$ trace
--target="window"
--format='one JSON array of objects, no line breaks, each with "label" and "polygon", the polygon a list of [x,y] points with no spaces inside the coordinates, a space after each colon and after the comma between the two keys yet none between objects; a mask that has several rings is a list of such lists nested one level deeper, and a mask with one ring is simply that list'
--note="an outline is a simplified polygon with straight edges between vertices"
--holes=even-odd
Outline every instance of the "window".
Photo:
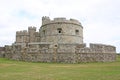
[{"label": "window", "polygon": [[43,35],[45,35],[45,30],[43,30]]},{"label": "window", "polygon": [[75,34],[78,35],[79,35],[79,30],[75,30]]},{"label": "window", "polygon": [[54,46],[57,47],[57,45]]},{"label": "window", "polygon": [[58,33],[62,33],[62,29],[60,28],[56,29],[58,30]]}]

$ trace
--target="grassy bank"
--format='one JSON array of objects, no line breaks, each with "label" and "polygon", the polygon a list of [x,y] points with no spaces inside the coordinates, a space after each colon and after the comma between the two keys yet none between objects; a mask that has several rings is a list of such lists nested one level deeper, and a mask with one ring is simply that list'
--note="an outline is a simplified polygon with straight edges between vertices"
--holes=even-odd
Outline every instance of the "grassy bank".
[{"label": "grassy bank", "polygon": [[119,55],[116,61],[117,62],[111,62],[101,63],[103,62],[95,63],[88,63],[72,64],[67,64],[51,63],[38,63],[26,62],[16,61],[0,58],[0,80],[120,80],[120,57]]}]

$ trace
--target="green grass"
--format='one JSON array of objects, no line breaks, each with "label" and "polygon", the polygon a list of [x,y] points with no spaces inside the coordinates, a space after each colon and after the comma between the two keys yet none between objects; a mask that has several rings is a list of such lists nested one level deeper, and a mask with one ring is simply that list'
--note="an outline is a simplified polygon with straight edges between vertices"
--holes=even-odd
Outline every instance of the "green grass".
[{"label": "green grass", "polygon": [[35,63],[29,62],[15,61],[2,58],[0,58],[0,80],[120,80],[120,57],[119,55],[116,62],[108,62],[104,63],[100,62],[96,63],[86,63],[74,64],[70,64],[54,63]]}]

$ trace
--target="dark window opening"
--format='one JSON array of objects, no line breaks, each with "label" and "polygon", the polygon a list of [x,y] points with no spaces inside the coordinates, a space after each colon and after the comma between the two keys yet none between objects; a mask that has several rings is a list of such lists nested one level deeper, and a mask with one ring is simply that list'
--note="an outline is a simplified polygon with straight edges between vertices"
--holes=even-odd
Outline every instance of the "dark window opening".
[{"label": "dark window opening", "polygon": [[43,35],[45,35],[45,30],[43,30]]},{"label": "dark window opening", "polygon": [[57,32],[60,33],[61,33],[61,31]]},{"label": "dark window opening", "polygon": [[54,46],[57,47],[57,45]]},{"label": "dark window opening", "polygon": [[76,35],[79,35],[79,30],[75,30]]},{"label": "dark window opening", "polygon": [[60,28],[56,29],[58,30],[58,33],[62,33],[62,29]]}]

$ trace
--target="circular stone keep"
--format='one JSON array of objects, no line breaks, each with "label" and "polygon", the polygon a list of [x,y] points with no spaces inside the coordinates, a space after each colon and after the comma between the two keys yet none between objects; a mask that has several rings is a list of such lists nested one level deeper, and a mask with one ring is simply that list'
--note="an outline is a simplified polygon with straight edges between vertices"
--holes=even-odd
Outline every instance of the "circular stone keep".
[{"label": "circular stone keep", "polygon": [[80,22],[74,19],[66,20],[66,18],[54,18],[54,20],[50,20],[49,17],[43,17],[42,20],[42,25],[40,29],[40,34],[41,42],[47,42],[60,43],[69,44],[67,43],[72,44],[77,44],[75,43],[79,44],[82,44],[83,42],[83,28]]}]

